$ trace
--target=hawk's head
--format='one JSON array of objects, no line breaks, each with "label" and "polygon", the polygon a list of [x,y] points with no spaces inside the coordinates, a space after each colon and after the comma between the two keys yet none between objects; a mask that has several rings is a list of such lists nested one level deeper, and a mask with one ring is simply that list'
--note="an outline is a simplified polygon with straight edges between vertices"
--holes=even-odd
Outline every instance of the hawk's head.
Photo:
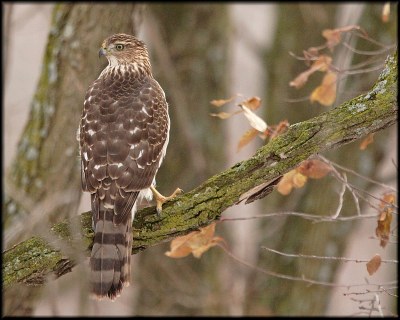
[{"label": "hawk's head", "polygon": [[141,41],[132,35],[122,34],[116,34],[109,37],[103,41],[101,48],[99,52],[99,57],[104,55],[108,59],[110,66],[116,66],[125,64],[133,64],[137,67],[141,69],[145,68],[150,71],[150,63],[147,49],[145,43]]}]

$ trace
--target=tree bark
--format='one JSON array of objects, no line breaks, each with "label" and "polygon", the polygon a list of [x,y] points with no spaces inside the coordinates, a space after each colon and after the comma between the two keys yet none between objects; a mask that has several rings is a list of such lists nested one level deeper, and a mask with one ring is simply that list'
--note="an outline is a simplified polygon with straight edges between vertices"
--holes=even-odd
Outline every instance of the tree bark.
[{"label": "tree bark", "polygon": [[[12,224],[14,218],[33,209],[27,208],[22,198],[27,196],[35,203],[56,197],[57,193],[62,192],[70,201],[55,206],[54,210],[49,214],[50,221],[55,222],[69,214],[75,214],[80,198],[80,164],[78,160],[78,144],[76,139],[85,91],[92,81],[97,77],[105,63],[101,64],[97,58],[97,51],[105,36],[117,32],[135,33],[134,15],[138,10],[138,5],[126,4],[116,6],[95,4],[59,4],[54,7],[51,30],[49,35],[40,78],[31,106],[29,118],[19,143],[16,157],[7,177],[7,182],[13,190],[23,190],[24,196],[19,196],[14,193],[7,193],[4,206],[5,214],[3,221],[6,227]],[[95,21],[114,21],[108,24],[104,23],[99,27]]]},{"label": "tree bark", "polygon": [[[138,19],[142,6],[135,4],[85,4],[63,3],[54,6],[50,31],[44,56],[41,74],[31,106],[29,117],[18,145],[17,154],[7,175],[5,185],[6,189],[3,207],[3,226],[5,230],[21,223],[28,227],[45,229],[48,222],[52,224],[76,213],[81,195],[80,176],[80,164],[78,158],[78,144],[76,139],[85,91],[103,69],[105,61],[101,64],[97,58],[97,51],[105,37],[118,32],[135,33]],[[4,297],[5,314],[26,315],[32,312],[32,304],[37,294],[37,290],[30,290],[22,292],[22,288],[13,286]],[[28,256],[40,257],[42,253],[47,258],[54,258],[54,254],[50,251],[41,252],[41,241],[31,243],[32,247],[28,247]],[[32,213],[40,207],[42,211],[39,218],[32,217]],[[27,257],[20,256],[21,262],[35,262]],[[25,235],[19,234],[13,238],[13,243]],[[47,273],[37,272],[39,278]],[[18,275],[21,270],[14,269]]]},{"label": "tree bark", "polygon": [[[133,223],[133,254],[149,247],[172,239],[208,225],[219,218],[225,209],[241,201],[246,201],[246,193],[267,182],[272,181],[295,167],[302,161],[325,150],[335,149],[374,132],[385,129],[397,122],[397,53],[387,58],[385,67],[374,86],[369,92],[352,99],[331,110],[309,120],[291,125],[286,133],[277,137],[261,148],[249,159],[238,163],[229,169],[212,177],[193,190],[165,204],[161,216],[157,215],[154,207],[145,208],[137,213],[137,217]],[[7,288],[17,283],[42,284],[46,274],[53,273],[58,277],[70,271],[75,262],[61,251],[55,243],[50,244],[38,235],[17,245],[3,253],[3,286]],[[82,226],[82,235],[85,246],[80,250],[88,250],[91,245],[93,234],[91,227],[91,213],[87,212],[78,217],[56,224],[51,230],[56,236],[72,244],[78,235],[70,233],[69,229],[74,219],[79,219]]]}]

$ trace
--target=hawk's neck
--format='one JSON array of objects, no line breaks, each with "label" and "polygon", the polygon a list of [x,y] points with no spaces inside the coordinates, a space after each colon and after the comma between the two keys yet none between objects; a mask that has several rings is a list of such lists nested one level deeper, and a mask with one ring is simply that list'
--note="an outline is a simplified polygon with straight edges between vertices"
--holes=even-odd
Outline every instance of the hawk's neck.
[{"label": "hawk's neck", "polygon": [[109,64],[102,72],[99,77],[99,78],[104,77],[109,77],[115,75],[120,75],[124,76],[125,74],[129,74],[132,76],[137,77],[141,77],[145,76],[152,77],[151,69],[150,66],[148,66],[134,62],[135,63],[117,64],[113,64],[109,63]]}]

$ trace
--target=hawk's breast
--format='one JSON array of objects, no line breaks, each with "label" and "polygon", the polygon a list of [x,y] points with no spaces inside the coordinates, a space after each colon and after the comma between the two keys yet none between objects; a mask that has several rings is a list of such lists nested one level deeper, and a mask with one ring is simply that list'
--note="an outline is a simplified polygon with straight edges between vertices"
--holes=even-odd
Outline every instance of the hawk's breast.
[{"label": "hawk's breast", "polygon": [[165,153],[165,149],[168,142],[169,124],[167,105],[163,91],[156,81],[151,77],[146,76],[139,78],[132,73],[115,70],[115,72],[103,72],[101,77],[95,81],[87,93],[84,105],[84,114],[82,118],[80,135],[82,159],[87,188],[92,193],[98,193],[100,198],[110,207],[114,205],[116,201],[121,201],[131,192],[147,188],[151,185]]}]

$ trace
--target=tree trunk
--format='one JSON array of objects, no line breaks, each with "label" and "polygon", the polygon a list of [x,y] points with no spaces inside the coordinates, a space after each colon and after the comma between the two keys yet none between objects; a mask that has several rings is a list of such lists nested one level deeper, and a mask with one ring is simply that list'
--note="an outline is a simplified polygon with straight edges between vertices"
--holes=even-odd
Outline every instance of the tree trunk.
[{"label": "tree trunk", "polygon": [[[45,52],[40,79],[32,103],[28,121],[20,140],[16,157],[7,175],[3,222],[4,228],[22,224],[31,227],[32,221],[36,221],[38,227],[45,225],[49,221],[53,223],[66,217],[76,215],[81,194],[80,179],[80,163],[78,159],[78,144],[76,138],[85,92],[92,81],[96,79],[103,67],[97,57],[97,51],[105,37],[117,32],[136,33],[136,14],[140,13],[141,6],[133,4],[112,5],[108,4],[58,4],[54,6],[51,28]],[[4,296],[14,302],[9,306],[8,314],[24,310],[29,313],[30,307],[20,308],[19,304],[27,301]],[[33,219],[27,217],[40,207],[38,217]],[[13,237],[13,242],[23,236],[24,232]],[[25,224],[28,218],[31,224]]]},{"label": "tree trunk", "polygon": [[[103,5],[69,4],[58,4],[54,9],[52,25],[44,58],[42,72],[32,104],[28,122],[19,143],[17,155],[13,165],[8,175],[8,182],[13,190],[21,191],[21,195],[29,197],[34,203],[38,203],[47,198],[55,198],[55,202],[62,197],[68,197],[68,202],[63,201],[61,205],[55,205],[53,212],[57,212],[57,217],[50,215],[50,220],[54,222],[68,214],[75,214],[80,195],[80,164],[78,158],[78,147],[76,136],[85,92],[90,83],[96,78],[103,67],[97,58],[97,50],[106,36],[116,32],[124,32],[133,33],[135,29],[133,16],[136,6],[128,4],[119,6]],[[21,197],[12,193],[7,193],[5,224],[10,224],[8,219],[19,215],[19,211],[15,212],[15,206],[25,212],[29,212],[32,208],[23,208],[23,203],[20,203]],[[97,24],[96,21],[114,21],[109,24]]]},{"label": "tree trunk", "polygon": [[[228,66],[225,58],[228,54],[228,40],[225,36],[229,30],[227,6],[222,4],[205,5],[201,4],[160,4],[148,6],[149,15],[144,20],[144,36],[147,41],[152,58],[154,75],[164,89],[167,97],[171,122],[170,140],[165,159],[156,178],[159,190],[167,194],[171,193],[176,187],[182,188],[185,192],[194,188],[207,178],[225,168],[225,155],[223,151],[224,137],[221,133],[222,122],[210,117],[208,113],[215,112],[215,108],[210,104],[211,100],[221,98],[226,96]],[[139,290],[138,295],[137,314],[197,314],[210,307],[209,295],[198,285],[194,285],[191,291],[186,290],[188,280],[185,276],[177,278],[174,274],[187,275],[187,270],[194,269],[200,273],[199,278],[204,276],[207,285],[212,286],[219,281],[208,277],[210,267],[190,259],[183,261],[172,260],[163,255],[168,249],[167,244],[146,250],[138,255],[138,265],[135,269],[132,282]],[[218,262],[214,261],[212,268],[216,268]],[[176,288],[173,295],[170,288]]]}]

